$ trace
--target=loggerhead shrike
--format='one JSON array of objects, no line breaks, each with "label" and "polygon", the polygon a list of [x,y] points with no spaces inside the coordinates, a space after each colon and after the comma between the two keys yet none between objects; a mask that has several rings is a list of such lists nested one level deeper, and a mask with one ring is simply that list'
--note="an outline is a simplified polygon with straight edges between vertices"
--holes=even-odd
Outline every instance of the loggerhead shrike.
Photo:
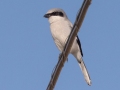
[{"label": "loggerhead shrike", "polygon": [[[48,18],[50,25],[50,27],[51,33],[55,43],[60,51],[61,53],[64,48],[66,42],[68,38],[70,33],[73,26],[72,24],[67,17],[67,16],[63,10],[61,9],[55,8],[50,10],[43,16],[46,18]],[[84,63],[82,58],[83,56],[83,54],[80,41],[77,35],[74,41],[71,49],[70,52],[77,60],[79,65],[81,69],[85,79],[88,85],[91,85],[91,80],[86,67]]]}]

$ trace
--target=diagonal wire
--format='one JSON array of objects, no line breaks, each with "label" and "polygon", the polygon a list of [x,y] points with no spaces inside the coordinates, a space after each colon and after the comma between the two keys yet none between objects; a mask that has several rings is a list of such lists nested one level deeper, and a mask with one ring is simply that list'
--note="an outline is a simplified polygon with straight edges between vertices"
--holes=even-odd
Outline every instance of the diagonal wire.
[{"label": "diagonal wire", "polygon": [[63,66],[64,66],[65,61],[66,61],[71,48],[74,40],[78,32],[80,27],[81,27],[83,21],[88,8],[91,3],[91,0],[84,0],[82,5],[76,18],[76,20],[70,34],[68,39],[65,45],[64,50],[63,50],[58,62],[53,73],[51,77],[51,79],[46,90],[53,90],[55,86],[61,71]]}]

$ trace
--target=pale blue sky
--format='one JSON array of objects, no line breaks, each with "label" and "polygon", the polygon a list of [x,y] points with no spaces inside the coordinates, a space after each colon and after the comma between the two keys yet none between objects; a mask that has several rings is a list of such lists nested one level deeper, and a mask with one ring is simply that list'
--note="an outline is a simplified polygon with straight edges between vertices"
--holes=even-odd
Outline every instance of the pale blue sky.
[{"label": "pale blue sky", "polygon": [[[54,0],[50,1],[46,0],[1,0],[0,3],[0,90],[45,90],[49,82],[53,69],[57,62],[59,54],[59,52],[54,43],[50,32],[48,20],[43,17],[43,16],[49,9],[57,7],[58,8],[62,8],[66,13],[72,23],[74,23],[77,13],[82,4],[83,0],[59,0],[61,1]],[[71,55],[69,55],[68,60],[65,65],[61,73],[55,88],[54,90],[120,90],[120,0],[93,0],[89,8],[81,28],[78,34],[81,41],[84,56],[83,58],[90,74],[92,81],[92,86],[88,86],[85,81],[75,58]]]}]

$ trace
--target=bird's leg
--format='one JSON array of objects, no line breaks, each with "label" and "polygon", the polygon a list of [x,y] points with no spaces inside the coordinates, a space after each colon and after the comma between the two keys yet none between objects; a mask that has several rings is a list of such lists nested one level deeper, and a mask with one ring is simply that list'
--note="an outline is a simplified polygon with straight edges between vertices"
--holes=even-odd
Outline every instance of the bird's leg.
[{"label": "bird's leg", "polygon": [[59,61],[62,55],[62,53],[60,53],[59,56]]},{"label": "bird's leg", "polygon": [[[59,56],[59,60],[60,60],[62,56],[62,54],[64,59],[64,54],[62,53],[60,53]],[[67,57],[67,61],[68,63],[68,59]]]}]

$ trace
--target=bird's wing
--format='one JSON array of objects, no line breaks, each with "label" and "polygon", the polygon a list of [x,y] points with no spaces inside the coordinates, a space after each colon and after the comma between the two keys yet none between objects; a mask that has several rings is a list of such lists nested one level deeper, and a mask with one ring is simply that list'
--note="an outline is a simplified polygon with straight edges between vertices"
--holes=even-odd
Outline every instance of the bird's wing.
[{"label": "bird's wing", "polygon": [[[80,52],[77,53],[81,54],[82,57],[78,56],[80,57],[76,58],[77,59],[82,72],[86,81],[88,85],[91,85],[91,80],[88,72],[84,62],[82,58],[83,56],[82,48],[81,47],[81,43],[78,36],[76,36],[76,41],[79,47],[80,51]],[[71,28],[71,30],[73,26],[71,22],[70,21],[69,25]]]},{"label": "bird's wing", "polygon": [[[83,58],[83,54],[81,44],[80,40],[78,36],[76,36],[76,40],[79,46],[80,51]],[[73,24],[72,26],[72,24],[69,20],[69,25],[72,31]]]},{"label": "bird's wing", "polygon": [[81,48],[81,43],[77,35],[77,42],[79,46],[80,51],[83,58],[82,46]]}]

